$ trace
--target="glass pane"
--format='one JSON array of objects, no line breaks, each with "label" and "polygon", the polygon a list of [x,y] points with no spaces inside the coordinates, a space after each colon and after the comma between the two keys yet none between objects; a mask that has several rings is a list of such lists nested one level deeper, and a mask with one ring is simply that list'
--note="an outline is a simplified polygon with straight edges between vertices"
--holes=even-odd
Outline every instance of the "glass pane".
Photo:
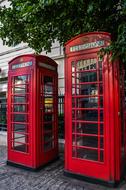
[{"label": "glass pane", "polygon": [[98,134],[98,124],[90,123],[92,124],[86,123],[76,122],[78,123],[73,123],[73,132],[75,132],[83,134],[85,133],[86,134]]},{"label": "glass pane", "polygon": [[98,110],[75,110],[77,111],[73,111],[73,119],[79,120],[92,121],[98,121]]},{"label": "glass pane", "polygon": [[13,117],[12,117],[14,122],[27,122],[27,115],[25,114],[14,114]]},{"label": "glass pane", "polygon": [[75,80],[76,82],[75,77],[75,73],[72,73],[72,84],[74,84],[76,83]]},{"label": "glass pane", "polygon": [[75,146],[76,144],[76,137],[75,139],[76,135],[74,133],[72,136],[72,145]]},{"label": "glass pane", "polygon": [[103,121],[103,110],[100,110],[100,121]]},{"label": "glass pane", "polygon": [[83,82],[96,82],[97,80],[97,73],[95,72],[80,72],[82,73],[77,73],[77,77],[76,80],[77,84]]},{"label": "glass pane", "polygon": [[103,132],[104,127],[103,129],[103,124],[100,124],[100,135],[103,135],[104,130]]},{"label": "glass pane", "polygon": [[97,60],[94,58],[92,59],[81,60],[77,61],[76,67],[77,69],[77,71],[84,70],[91,70],[96,69],[96,64]]},{"label": "glass pane", "polygon": [[[72,95],[76,95],[76,89],[74,88],[72,88]],[[73,78],[73,80],[74,80],[74,79]]]},{"label": "glass pane", "polygon": [[102,148],[103,150],[104,146],[104,138],[102,136],[100,139],[100,148]]},{"label": "glass pane", "polygon": [[102,60],[100,60],[98,61],[99,69],[102,69]]},{"label": "glass pane", "polygon": [[44,76],[44,84],[52,85],[53,81],[53,78],[49,76]]},{"label": "glass pane", "polygon": [[71,63],[72,67],[72,72],[75,72],[75,68],[76,64],[74,61]]},{"label": "glass pane", "polygon": [[45,95],[48,94],[53,94],[53,86],[51,86],[45,85],[44,87],[44,91]]},{"label": "glass pane", "polygon": [[103,108],[103,97],[100,97],[100,108]]},{"label": "glass pane", "polygon": [[72,147],[72,157],[76,157],[76,147]]},{"label": "glass pane", "polygon": [[71,99],[73,100],[73,106],[71,107],[75,108],[73,107],[80,108],[97,108],[98,106],[98,97],[89,97],[85,98],[75,98]]},{"label": "glass pane", "polygon": [[85,136],[81,136],[77,135],[76,138],[77,146],[82,146],[93,147],[97,148],[98,146],[98,137]]},{"label": "glass pane", "polygon": [[102,81],[103,76],[102,71],[101,69],[99,72],[99,81]]},{"label": "glass pane", "polygon": [[50,124],[44,124],[44,130],[46,131],[54,129],[53,128],[53,123],[48,123]]},{"label": "glass pane", "polygon": [[51,150],[53,147],[54,149],[54,142],[52,141],[49,142],[44,144],[44,150],[45,152]]},{"label": "glass pane", "polygon": [[29,91],[28,86],[26,85],[19,85],[21,86],[16,86],[12,88],[12,93],[21,94],[28,93]]},{"label": "glass pane", "polygon": [[49,76],[45,76],[44,79],[44,93],[47,94],[53,94],[53,78]]},{"label": "glass pane", "polygon": [[[14,145],[13,149],[21,152],[28,152],[28,146],[26,144],[22,144],[15,142],[14,141]],[[12,141],[12,143],[13,143],[13,142]],[[12,146],[13,146],[13,145],[12,144]]]},{"label": "glass pane", "polygon": [[73,86],[74,91],[73,92],[75,91],[74,96],[75,94],[78,95],[98,95],[98,85],[96,84],[80,84],[82,85],[77,85],[75,86],[77,87]]},{"label": "glass pane", "polygon": [[76,155],[76,157],[83,159],[85,159],[97,161],[98,159],[98,154],[97,150],[91,150],[82,148],[78,148],[75,150],[74,146],[73,148],[73,152],[76,152],[72,155]]},{"label": "glass pane", "polygon": [[48,115],[46,114],[45,113],[44,118],[45,123],[47,121],[48,122],[49,121],[53,121],[53,115],[49,114]]},{"label": "glass pane", "polygon": [[22,132],[26,133],[27,131],[27,125],[25,124],[13,124],[14,131],[18,132]]},{"label": "glass pane", "polygon": [[13,105],[12,109],[14,113],[15,112],[27,112],[28,110],[27,109],[27,105]]},{"label": "glass pane", "polygon": [[28,136],[23,134],[14,133],[14,141],[16,142],[27,143],[28,141]]},{"label": "glass pane", "polygon": [[29,76],[27,75],[24,75],[20,76],[15,76],[14,79],[14,84],[17,84],[15,85],[20,84],[24,84],[28,82],[29,80]]},{"label": "glass pane", "polygon": [[53,112],[53,98],[51,97],[46,97],[48,98],[44,98],[44,104],[45,102],[44,107],[44,111],[47,112]]},{"label": "glass pane", "polygon": [[13,98],[13,102],[16,103],[26,103],[27,101],[27,96],[14,96],[14,98],[12,97]]},{"label": "glass pane", "polygon": [[100,84],[99,87],[99,93],[100,95],[103,94],[103,84]]},{"label": "glass pane", "polygon": [[53,134],[51,133],[47,133],[49,134],[44,134],[44,141],[47,142],[52,140],[53,138]]},{"label": "glass pane", "polygon": [[104,153],[101,149],[100,154],[100,161],[103,162],[104,160]]}]

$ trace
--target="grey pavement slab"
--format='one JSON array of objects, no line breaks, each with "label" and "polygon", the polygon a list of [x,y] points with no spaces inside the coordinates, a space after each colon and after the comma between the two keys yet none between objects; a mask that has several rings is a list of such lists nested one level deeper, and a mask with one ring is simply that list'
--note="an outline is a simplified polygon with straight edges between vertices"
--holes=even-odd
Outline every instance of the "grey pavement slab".
[{"label": "grey pavement slab", "polygon": [[0,146],[0,165],[7,160],[7,147],[5,146]]},{"label": "grey pavement slab", "polygon": [[64,166],[64,162],[63,155],[60,156],[60,159],[55,162],[50,164],[39,171],[35,172],[33,172],[18,168],[10,166],[7,166],[5,161],[6,159],[6,147],[2,146],[2,148],[0,145],[0,164],[1,162],[0,169],[0,190],[126,190],[126,183],[124,182],[117,188],[110,188],[106,187],[96,184],[88,183],[84,181],[78,180],[74,178],[71,178],[64,176],[63,171]]}]

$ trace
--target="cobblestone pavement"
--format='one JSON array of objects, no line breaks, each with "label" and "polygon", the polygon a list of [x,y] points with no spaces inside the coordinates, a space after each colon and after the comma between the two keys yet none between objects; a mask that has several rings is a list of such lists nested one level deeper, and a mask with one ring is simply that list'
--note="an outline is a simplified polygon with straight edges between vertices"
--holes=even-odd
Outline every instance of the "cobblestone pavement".
[{"label": "cobblestone pavement", "polygon": [[63,156],[61,155],[59,160],[45,167],[41,170],[37,172],[33,172],[13,167],[9,166],[7,166],[5,162],[3,162],[6,158],[6,148],[4,147],[0,147],[0,159],[2,164],[0,166],[0,190],[126,190],[126,183],[121,184],[120,187],[113,189],[115,188],[109,188],[95,184],[91,184],[86,182],[67,177],[63,175],[63,164],[64,166]]}]

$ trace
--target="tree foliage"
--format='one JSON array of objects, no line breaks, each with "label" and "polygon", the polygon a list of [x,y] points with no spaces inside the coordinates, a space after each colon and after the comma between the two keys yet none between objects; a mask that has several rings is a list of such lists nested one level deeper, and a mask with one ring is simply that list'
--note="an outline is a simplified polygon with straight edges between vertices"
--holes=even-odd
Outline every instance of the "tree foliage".
[{"label": "tree foliage", "polygon": [[29,47],[33,48],[38,53],[42,51],[42,49],[49,51],[52,43],[56,38],[62,46],[69,39],[76,35],[84,32],[99,31],[104,31],[112,33],[112,44],[104,51],[108,52],[112,50],[115,53],[112,55],[120,56],[125,62],[126,52],[126,0],[9,0],[10,4],[10,7],[4,7],[6,6],[0,8],[0,36],[5,44],[10,46],[12,45],[16,45],[22,42],[27,43]]}]

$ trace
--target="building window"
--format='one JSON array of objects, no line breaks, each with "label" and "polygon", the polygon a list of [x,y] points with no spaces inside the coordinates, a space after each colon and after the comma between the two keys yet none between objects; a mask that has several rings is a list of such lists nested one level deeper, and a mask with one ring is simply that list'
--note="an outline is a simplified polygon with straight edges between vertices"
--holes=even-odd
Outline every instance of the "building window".
[{"label": "building window", "polygon": [[7,124],[6,115],[6,111],[7,105],[6,107],[7,103],[6,96],[6,92],[0,92],[0,131],[6,131],[7,129]]}]

